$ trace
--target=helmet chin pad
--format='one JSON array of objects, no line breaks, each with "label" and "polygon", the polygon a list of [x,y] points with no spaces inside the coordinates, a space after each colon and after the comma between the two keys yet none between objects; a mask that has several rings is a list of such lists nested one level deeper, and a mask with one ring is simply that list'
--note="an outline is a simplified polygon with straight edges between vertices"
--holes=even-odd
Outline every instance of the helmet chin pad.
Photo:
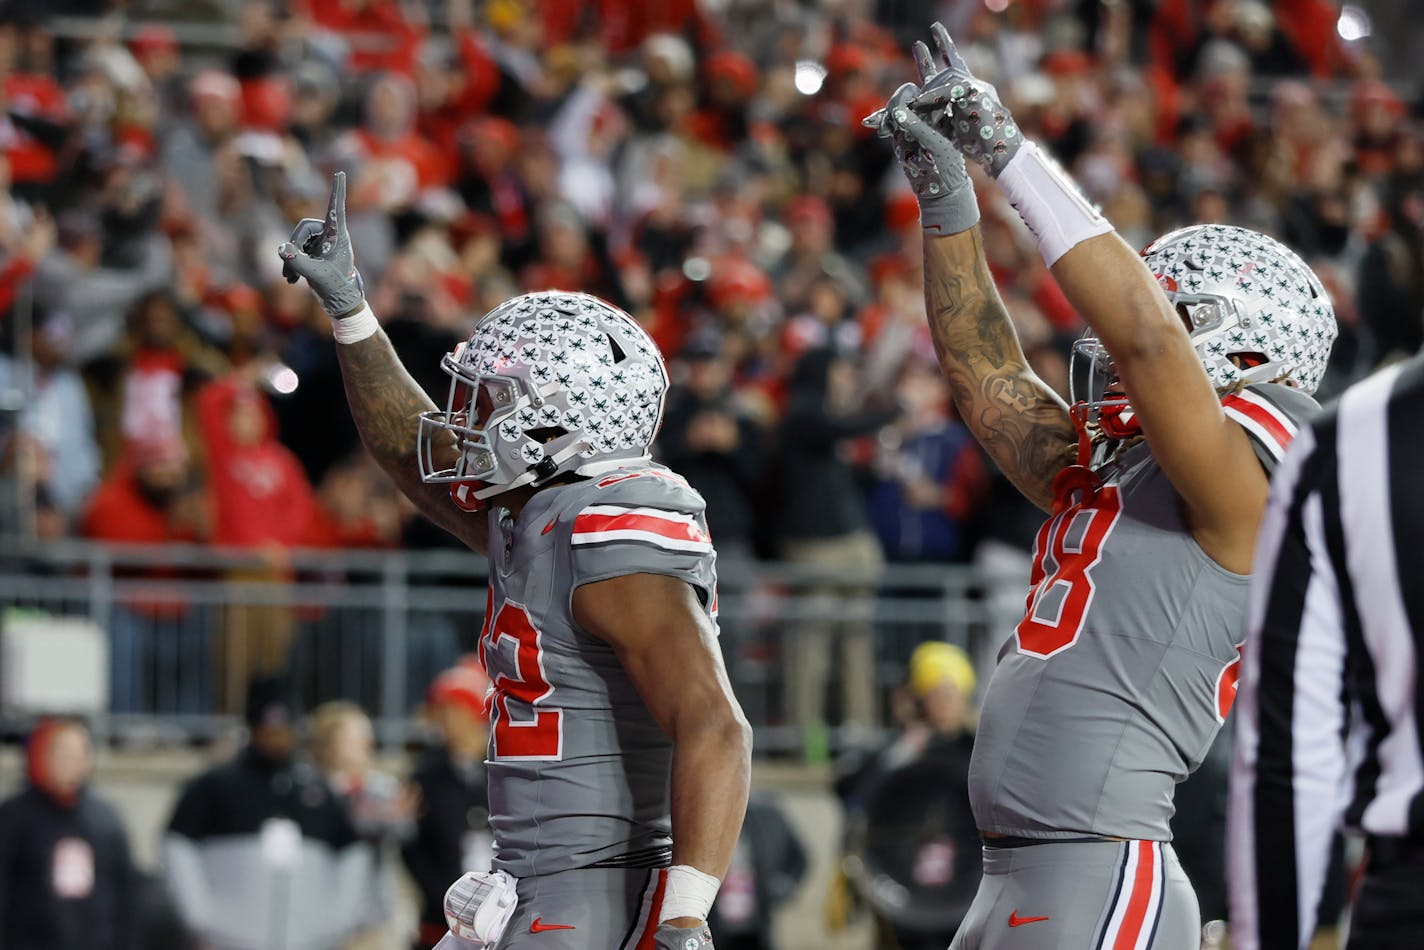
[{"label": "helmet chin pad", "polygon": [[472,480],[467,481],[451,483],[449,492],[452,502],[463,511],[472,513],[482,511],[487,507],[485,500],[477,495],[486,485],[481,482]]},{"label": "helmet chin pad", "polygon": [[1115,439],[1126,439],[1141,434],[1140,424],[1131,405],[1126,396],[1114,396],[1103,400],[1097,407],[1096,423],[1105,436]]}]

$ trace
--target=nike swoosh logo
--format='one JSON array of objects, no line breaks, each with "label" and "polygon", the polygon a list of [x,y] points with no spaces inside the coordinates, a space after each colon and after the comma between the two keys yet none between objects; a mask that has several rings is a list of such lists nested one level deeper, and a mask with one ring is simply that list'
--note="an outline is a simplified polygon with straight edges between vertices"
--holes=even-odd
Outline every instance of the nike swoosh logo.
[{"label": "nike swoosh logo", "polygon": [[549,931],[564,930],[572,930],[577,928],[573,925],[553,924],[544,924],[541,917],[537,917],[532,921],[529,929],[531,933],[537,933]]},{"label": "nike swoosh logo", "polygon": [[552,531],[557,523],[557,519],[552,519],[543,529],[540,535],[546,535]]},{"label": "nike swoosh logo", "polygon": [[1011,928],[1020,926],[1031,923],[1049,920],[1050,916],[1019,917],[1016,910],[1010,914],[1009,923]]}]

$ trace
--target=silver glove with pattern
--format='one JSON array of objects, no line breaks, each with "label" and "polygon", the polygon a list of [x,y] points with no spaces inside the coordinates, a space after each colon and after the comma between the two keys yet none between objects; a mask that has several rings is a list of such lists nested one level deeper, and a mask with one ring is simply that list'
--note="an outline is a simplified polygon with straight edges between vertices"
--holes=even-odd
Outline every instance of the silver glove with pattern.
[{"label": "silver glove with pattern", "polygon": [[659,925],[654,936],[656,950],[714,950],[712,935],[709,927],[705,924],[688,928],[677,928],[666,923]]},{"label": "silver glove with pattern", "polygon": [[934,128],[912,108],[912,103],[921,92],[920,86],[907,82],[896,90],[884,108],[863,119],[863,124],[877,129],[879,135],[889,139],[896,158],[919,202],[923,229],[934,234],[948,235],[967,230],[979,221],[979,210],[963,157],[947,135]]},{"label": "silver glove with pattern", "polygon": [[922,77],[921,90],[911,103],[912,108],[946,134],[951,136],[963,155],[976,161],[996,179],[1023,143],[1023,137],[1016,123],[993,86],[973,75],[944,26],[937,22],[930,28],[940,55],[936,58],[924,43],[917,41],[914,48],[914,56]]},{"label": "silver glove with pattern", "polygon": [[354,254],[346,226],[346,173],[338,171],[335,175],[327,213],[325,220],[307,218],[300,221],[292,233],[290,241],[279,246],[278,252],[283,262],[283,275],[289,283],[296,283],[299,277],[304,277],[328,314],[337,318],[356,313],[364,303],[364,287],[361,277],[354,264]]}]

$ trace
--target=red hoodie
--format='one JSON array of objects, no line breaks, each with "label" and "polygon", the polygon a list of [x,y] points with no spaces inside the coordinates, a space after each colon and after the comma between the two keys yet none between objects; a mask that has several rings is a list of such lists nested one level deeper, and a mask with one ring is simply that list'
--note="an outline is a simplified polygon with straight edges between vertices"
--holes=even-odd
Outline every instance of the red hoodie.
[{"label": "red hoodie", "polygon": [[[208,478],[216,515],[213,541],[219,545],[255,547],[271,544],[298,546],[307,540],[313,521],[315,506],[312,489],[301,466],[291,451],[277,441],[275,415],[265,397],[246,383],[231,376],[209,384],[198,394],[198,417],[207,457]],[[252,444],[243,444],[234,437],[229,424],[234,411],[246,400],[253,400],[261,415],[261,433]]]}]

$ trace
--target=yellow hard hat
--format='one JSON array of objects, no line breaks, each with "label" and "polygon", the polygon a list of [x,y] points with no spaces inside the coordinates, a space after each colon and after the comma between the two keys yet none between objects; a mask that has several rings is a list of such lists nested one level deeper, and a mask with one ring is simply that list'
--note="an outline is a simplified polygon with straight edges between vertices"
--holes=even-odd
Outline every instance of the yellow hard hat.
[{"label": "yellow hard hat", "polygon": [[957,646],[941,641],[930,641],[919,644],[913,652],[909,664],[909,687],[916,696],[924,696],[941,683],[948,681],[952,683],[966,696],[972,695],[976,685],[976,677],[973,665],[965,651]]}]

